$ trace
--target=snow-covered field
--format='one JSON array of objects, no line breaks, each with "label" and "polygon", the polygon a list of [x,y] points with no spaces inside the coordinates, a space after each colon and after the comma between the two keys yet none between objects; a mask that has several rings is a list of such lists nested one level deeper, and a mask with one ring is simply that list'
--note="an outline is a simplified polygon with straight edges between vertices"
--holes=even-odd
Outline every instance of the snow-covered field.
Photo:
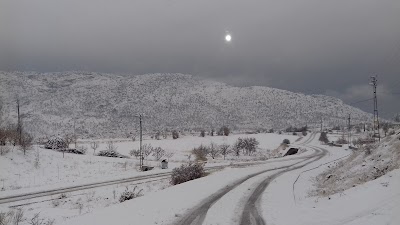
[{"label": "snow-covered field", "polygon": [[[240,137],[254,137],[260,142],[258,152],[269,152],[279,146],[283,139],[288,139],[293,143],[299,136],[271,134],[234,134],[230,136],[197,137],[193,136],[183,136],[176,140],[168,139],[157,140],[145,139],[142,144],[150,144],[154,147],[161,147],[167,151],[174,152],[174,156],[170,160],[169,169],[161,170],[158,166],[159,162],[154,161],[151,157],[144,163],[156,166],[154,170],[146,172],[138,172],[137,167],[138,161],[133,157],[129,159],[123,159],[94,156],[89,144],[94,140],[80,140],[78,145],[89,147],[86,155],[65,154],[64,159],[62,153],[36,146],[25,155],[16,148],[0,158],[0,175],[2,191],[0,191],[0,197],[64,187],[129,177],[144,174],[152,174],[171,171],[175,167],[194,159],[194,157],[189,158],[191,149],[200,145],[219,144],[232,144]],[[57,195],[36,199],[32,201],[26,201],[18,202],[23,210],[26,218],[31,218],[39,211],[41,218],[54,219],[56,224],[70,219],[76,216],[89,213],[96,209],[102,208],[119,203],[118,198],[127,187],[130,191],[136,186],[146,196],[170,186],[169,179],[154,179],[141,182],[134,182],[97,188],[94,190],[76,191],[65,196]],[[128,139],[112,139],[118,152],[125,155],[129,155],[129,151],[140,146],[138,141],[133,142]],[[206,166],[223,165],[229,165],[232,161],[251,160],[248,156],[239,158],[231,156],[224,160],[220,157],[213,160],[209,159]],[[96,152],[106,149],[107,140],[97,140],[100,145]],[[8,211],[7,207],[14,204],[4,204],[0,211],[4,212]]]},{"label": "snow-covered field", "polygon": [[[41,148],[36,146],[24,156],[22,151],[15,149],[6,155],[0,157],[0,173],[1,189],[0,196],[11,194],[13,190],[29,189],[36,190],[43,186],[50,187],[56,187],[85,182],[90,182],[127,177],[140,173],[137,169],[138,160],[133,157],[129,159],[124,159],[94,156],[90,146],[90,140],[84,140],[78,144],[88,146],[88,151],[86,155],[65,154],[64,159],[62,153],[55,151]],[[254,137],[260,142],[259,151],[264,151],[276,149],[285,138],[294,141],[299,137],[291,135],[264,134],[237,134],[229,136],[208,136],[204,137],[184,136],[175,140],[171,139],[153,140],[144,140],[142,144],[150,144],[154,147],[161,147],[166,150],[174,153],[169,164],[170,169],[190,160],[194,160],[194,157],[189,158],[192,149],[202,144],[207,146],[212,142],[216,144],[233,144],[240,137]],[[130,150],[139,148],[139,142],[120,139],[114,142],[118,152],[124,155],[129,155]],[[229,164],[232,160],[224,160],[220,157],[215,160],[209,160],[207,164],[210,165]],[[155,166],[156,173],[160,170],[158,161],[151,160],[151,155],[148,160],[145,160],[145,164]],[[99,140],[99,147],[96,152],[105,149],[107,140]],[[38,158],[39,165],[35,167],[36,158]],[[239,160],[232,156],[227,159]],[[238,159],[246,159],[244,157]]]},{"label": "snow-covered field", "polygon": [[[213,172],[205,177],[175,186],[170,186],[167,179],[138,182],[115,185],[67,194],[66,198],[57,196],[32,205],[22,206],[27,218],[31,218],[39,211],[42,218],[55,219],[54,224],[66,224],[71,225],[86,224],[176,224],[188,214],[196,212],[194,208],[218,192],[227,189],[228,191],[211,204],[202,220],[202,224],[217,224],[222,225],[243,224],[240,220],[245,206],[250,196],[259,186],[261,182],[284,170],[282,167],[298,163],[306,166],[282,174],[273,179],[257,201],[257,207],[260,214],[267,224],[316,224],[333,225],[346,224],[357,225],[372,224],[376,225],[399,224],[400,200],[400,170],[396,169],[374,180],[328,196],[316,196],[311,194],[315,191],[315,177],[336,165],[340,160],[349,158],[352,153],[346,146],[340,147],[329,147],[318,142],[319,133],[311,140],[311,135],[295,142],[298,137],[272,134],[255,134],[250,136],[258,138],[260,145],[260,149],[275,149],[281,143],[284,138],[289,138],[294,146],[308,145],[308,151],[296,156],[289,156],[290,161],[283,161],[279,159],[272,159],[269,163],[238,168],[228,167],[220,171]],[[231,144],[238,138],[247,135],[233,135],[228,137],[208,137],[204,138],[187,136],[176,140],[148,140],[144,142],[170,150],[176,149],[174,161],[176,165],[187,160],[188,150],[201,144],[207,145],[212,142],[219,144],[225,143]],[[117,199],[126,188],[133,189],[134,185],[143,190],[144,196],[121,203]],[[310,161],[303,156],[310,156],[317,148],[324,148],[329,152],[322,158],[310,164],[304,165]],[[115,143],[123,155],[138,144],[121,140]],[[113,159],[90,156],[79,156],[67,154],[71,160],[75,157],[85,157],[100,158],[112,164],[111,160],[134,161],[134,159]],[[221,164],[222,158],[209,163],[217,165]],[[251,175],[270,169],[274,170],[253,176],[247,179]],[[233,184],[244,179],[244,181],[233,187]],[[135,173],[133,167],[126,172]],[[124,167],[118,169],[123,175]],[[155,170],[148,173],[156,173],[162,170]],[[82,140],[81,145],[90,143]],[[329,136],[333,141],[337,136]],[[7,193],[17,192],[21,190],[15,190]],[[61,153],[53,152],[61,157]],[[0,211],[7,211],[5,207]],[[379,151],[388,151],[383,148]],[[3,191],[2,195],[8,191]]]}]

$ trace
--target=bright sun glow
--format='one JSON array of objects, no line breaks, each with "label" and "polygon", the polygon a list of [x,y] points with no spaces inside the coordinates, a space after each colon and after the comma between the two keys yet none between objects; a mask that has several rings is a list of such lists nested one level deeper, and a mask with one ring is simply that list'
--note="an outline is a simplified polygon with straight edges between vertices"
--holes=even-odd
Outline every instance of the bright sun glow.
[{"label": "bright sun glow", "polygon": [[228,34],[225,36],[225,40],[228,42],[230,42],[232,38],[230,34]]}]

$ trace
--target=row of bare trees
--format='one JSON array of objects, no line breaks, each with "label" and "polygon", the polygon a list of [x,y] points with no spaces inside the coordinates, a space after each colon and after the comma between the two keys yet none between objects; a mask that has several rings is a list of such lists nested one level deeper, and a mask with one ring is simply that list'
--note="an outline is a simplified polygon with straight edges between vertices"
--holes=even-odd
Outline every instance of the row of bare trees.
[{"label": "row of bare trees", "polygon": [[253,155],[256,151],[258,147],[259,143],[255,138],[238,138],[234,145],[224,144],[219,145],[212,143],[208,146],[202,145],[192,150],[192,154],[194,154],[197,160],[202,161],[206,161],[208,156],[214,159],[222,155],[225,161],[227,155],[232,154],[237,157],[241,155],[245,155],[249,156]]},{"label": "row of bare trees", "polygon": [[141,153],[143,158],[144,159],[148,159],[149,156],[152,155],[154,159],[154,160],[158,161],[162,159],[162,158],[166,158],[170,159],[174,154],[175,153],[167,151],[160,147],[154,147],[149,144],[145,144],[142,146],[142,150],[140,153],[140,149],[134,149],[130,151],[130,155],[136,157],[134,158],[139,158]]}]

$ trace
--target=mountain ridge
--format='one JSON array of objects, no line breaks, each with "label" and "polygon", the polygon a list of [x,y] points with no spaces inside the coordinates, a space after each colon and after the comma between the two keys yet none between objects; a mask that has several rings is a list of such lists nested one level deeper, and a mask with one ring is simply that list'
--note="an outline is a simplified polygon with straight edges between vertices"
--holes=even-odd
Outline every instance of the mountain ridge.
[{"label": "mountain ridge", "polygon": [[339,99],[330,96],[318,95],[308,95],[275,88],[261,86],[237,87],[220,82],[205,80],[192,75],[184,74],[166,74],[124,75],[76,71],[50,73],[24,72],[0,72],[0,99],[3,103],[3,124],[9,124],[16,120],[15,99],[18,94],[22,104],[21,110],[25,114],[24,123],[27,130],[38,136],[72,133],[75,120],[76,132],[83,137],[115,137],[128,136],[132,133],[137,133],[137,120],[134,116],[140,113],[146,115],[144,122],[146,132],[153,132],[161,130],[172,129],[183,130],[218,129],[221,125],[226,125],[234,129],[281,129],[290,126],[319,126],[321,117],[325,125],[345,125],[348,114],[352,114],[353,122],[365,122],[371,119],[372,115],[345,104]]}]

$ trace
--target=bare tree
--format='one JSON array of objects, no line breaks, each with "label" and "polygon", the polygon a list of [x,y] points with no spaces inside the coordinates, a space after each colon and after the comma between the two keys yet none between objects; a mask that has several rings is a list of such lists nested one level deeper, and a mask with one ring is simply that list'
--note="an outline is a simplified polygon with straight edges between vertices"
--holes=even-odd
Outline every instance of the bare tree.
[{"label": "bare tree", "polygon": [[25,132],[23,132],[21,137],[20,138],[20,148],[23,150],[24,154],[25,155],[26,155],[26,151],[31,149],[32,145],[32,143],[33,139],[31,135]]},{"label": "bare tree", "polygon": [[143,157],[147,159],[148,156],[153,153],[154,148],[149,144],[144,144],[142,147],[142,151]]},{"label": "bare tree", "polygon": [[174,152],[169,151],[165,153],[165,157],[169,158],[168,159],[169,162],[170,158],[174,155]]},{"label": "bare tree", "polygon": [[113,141],[109,141],[105,144],[108,144],[106,146],[106,150],[109,151],[116,151],[117,149],[117,148],[114,143]]},{"label": "bare tree", "polygon": [[213,143],[212,142],[208,148],[208,155],[213,159],[214,159],[220,155],[220,150],[216,144]]},{"label": "bare tree", "polygon": [[137,160],[140,156],[140,150],[136,149],[134,149],[130,151],[130,155],[135,157]]},{"label": "bare tree", "polygon": [[69,148],[70,144],[74,142],[74,135],[72,134],[69,134],[65,135],[63,139],[65,143],[67,148]]},{"label": "bare tree", "polygon": [[[21,146],[22,140],[22,121],[20,111],[20,100],[19,96],[16,96],[17,112],[17,125],[18,141]],[[24,153],[25,155],[25,152]]]},{"label": "bare tree", "polygon": [[233,152],[235,156],[239,158],[241,152],[241,148],[239,147],[237,141],[232,148],[232,152]]},{"label": "bare tree", "polygon": [[386,123],[382,123],[382,128],[385,134],[385,138],[387,135],[388,130],[389,132],[390,124],[388,122],[384,122]]},{"label": "bare tree", "polygon": [[236,150],[243,150],[243,153],[247,155],[249,155],[253,154],[256,150],[259,143],[255,138],[238,138],[237,142],[236,142],[234,147],[236,152]]},{"label": "bare tree", "polygon": [[165,154],[165,150],[160,147],[157,147],[153,149],[153,156],[154,156],[156,161],[160,160]]},{"label": "bare tree", "polygon": [[95,155],[95,153],[96,149],[100,146],[99,145],[97,141],[93,141],[90,146],[93,150],[93,155]]},{"label": "bare tree", "polygon": [[223,156],[223,157],[225,161],[226,156],[233,150],[230,149],[230,145],[226,144],[223,144],[219,146],[220,152]]}]

